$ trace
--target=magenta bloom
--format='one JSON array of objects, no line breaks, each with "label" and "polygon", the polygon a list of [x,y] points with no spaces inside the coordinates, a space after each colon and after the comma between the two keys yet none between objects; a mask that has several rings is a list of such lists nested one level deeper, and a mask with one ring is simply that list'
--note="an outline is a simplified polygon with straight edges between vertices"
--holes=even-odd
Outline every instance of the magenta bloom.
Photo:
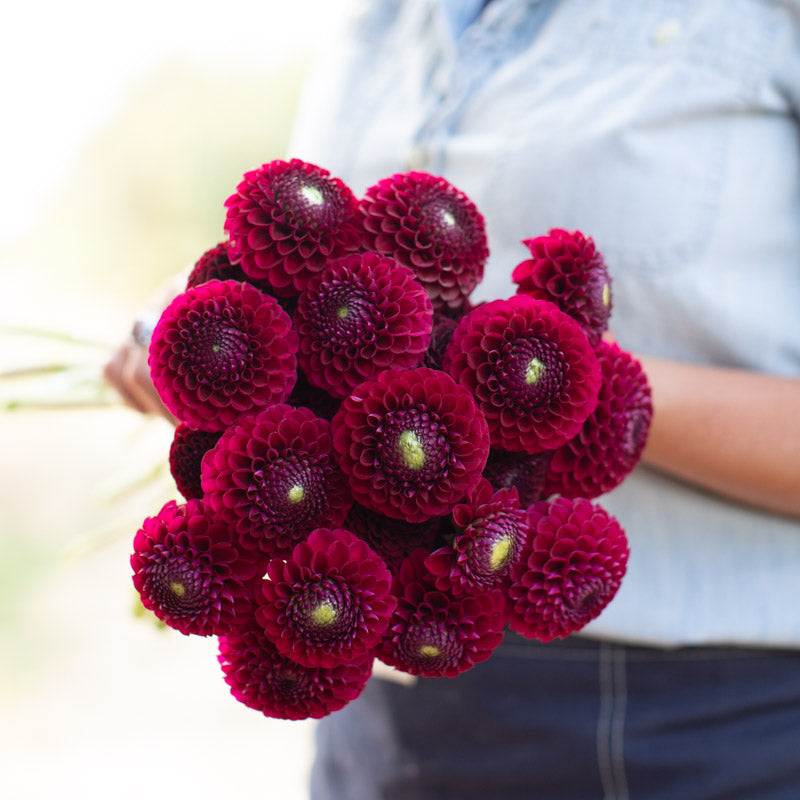
[{"label": "magenta bloom", "polygon": [[186,289],[189,289],[212,280],[232,280],[240,282],[250,282],[238,264],[232,264],[228,255],[228,242],[222,242],[205,252],[195,263],[187,279]]},{"label": "magenta bloom", "polygon": [[357,661],[330,668],[305,668],[282,655],[260,627],[253,625],[219,638],[219,659],[225,679],[235,700],[272,718],[296,720],[312,718],[318,719],[342,708],[362,692],[372,672],[372,653]]},{"label": "magenta bloom", "polygon": [[195,430],[182,423],[176,427],[168,456],[170,471],[179,492],[187,499],[200,499],[204,496],[201,484],[201,464],[204,454],[216,444],[221,435],[221,431],[209,431]]},{"label": "magenta bloom", "polygon": [[412,522],[446,514],[479,479],[488,454],[488,438],[485,420],[477,410],[469,391],[442,372],[420,367],[414,370],[388,370],[359,386],[343,403],[331,422],[335,450],[355,500],[373,511]]},{"label": "magenta bloom", "polygon": [[330,667],[359,660],[374,650],[386,629],[396,601],[391,592],[391,576],[382,559],[362,540],[347,530],[318,528],[296,546],[288,560],[275,559],[268,565],[268,579],[262,583],[256,619],[279,652],[306,667]]},{"label": "magenta bloom", "polygon": [[149,364],[153,382],[165,406],[181,421],[196,429],[223,430],[243,414],[273,402],[281,402],[289,396],[296,378],[297,337],[291,327],[291,320],[274,299],[245,283],[213,280],[179,294],[164,311],[154,330],[149,351]]},{"label": "magenta bloom", "polygon": [[517,490],[521,507],[526,508],[545,496],[545,483],[551,452],[547,451],[531,454],[491,449],[483,475],[495,489],[509,489],[513,488]]},{"label": "magenta bloom", "polygon": [[596,350],[602,373],[602,380],[597,407],[584,423],[579,433],[552,454],[547,473],[546,486],[547,493],[576,497],[594,498],[613,489],[627,477],[639,461],[645,445],[653,412],[650,389],[646,375],[639,361],[615,344],[600,342]]},{"label": "magenta bloom", "polygon": [[611,281],[604,259],[591,238],[585,237],[580,231],[570,232],[559,229],[551,229],[547,235],[524,240],[523,244],[529,248],[532,257],[516,265],[511,277],[518,285],[518,292],[556,303],[560,309],[577,320],[586,333],[592,345],[596,345],[607,328],[612,308]]},{"label": "magenta bloom", "polygon": [[517,452],[535,453],[558,447],[576,434],[597,403],[601,374],[597,359],[585,335],[577,323],[553,304],[523,295],[517,295],[507,300],[497,300],[478,307],[462,318],[445,353],[444,368],[453,378],[472,392],[488,423],[493,448]]},{"label": "magenta bloom", "polygon": [[169,626],[185,634],[204,636],[225,634],[250,616],[253,610],[255,582],[260,578],[266,562],[241,553],[229,527],[209,514],[202,501],[191,499],[181,506],[174,501],[167,502],[155,517],[146,518],[135,537],[130,561],[133,572],[133,584],[141,596],[142,604]]},{"label": "magenta bloom", "polygon": [[333,261],[320,273],[312,278],[300,296],[293,323],[299,335],[299,363],[310,383],[340,398],[346,397],[360,383],[389,367],[410,368],[420,364],[429,345],[433,321],[432,305],[425,290],[417,281],[412,270],[374,252],[350,255]]},{"label": "magenta bloom", "polygon": [[526,637],[546,641],[567,636],[579,630],[602,612],[615,595],[625,574],[629,552],[626,536],[617,520],[600,507],[585,499],[557,498],[551,502],[543,501],[531,507],[528,514],[530,535],[520,561],[512,567],[509,594],[512,605],[509,627]]},{"label": "magenta bloom", "polygon": [[495,492],[488,480],[482,479],[452,511],[452,532],[447,544],[429,555],[425,561],[426,567],[435,578],[436,589],[456,595],[473,594],[488,589],[507,589],[511,567],[518,561],[527,536],[528,528],[526,511],[520,508],[516,489],[502,489]]},{"label": "magenta bloom", "polygon": [[242,420],[224,432],[218,443],[203,459],[201,481],[206,500],[217,513],[236,530],[243,547],[258,550],[273,558],[288,555],[294,546],[316,527],[341,525],[352,502],[345,479],[333,454],[329,422],[317,417],[308,409],[276,404]]},{"label": "magenta bloom", "polygon": [[488,659],[502,640],[506,620],[504,593],[496,589],[456,598],[435,588],[434,577],[424,568],[425,551],[418,551],[409,556],[395,577],[394,592],[398,599],[398,605],[378,651],[378,658],[385,663],[409,674],[430,677],[453,677]]},{"label": "magenta bloom", "polygon": [[444,517],[435,517],[416,523],[389,517],[366,508],[355,502],[350,510],[344,523],[345,527],[367,542],[370,546],[384,561],[393,574],[398,572],[403,561],[416,549],[423,548],[429,552],[434,549],[439,539]]},{"label": "magenta bloom", "polygon": [[225,229],[230,238],[229,255],[250,278],[267,281],[277,295],[290,297],[302,291],[311,276],[324,268],[329,260],[360,249],[361,225],[357,200],[350,189],[340,180],[321,167],[296,159],[289,161],[275,160],[245,174],[234,194],[227,199]]},{"label": "magenta bloom", "polygon": [[437,311],[461,307],[481,279],[489,253],[484,218],[466,195],[443,178],[420,172],[408,172],[383,179],[367,190],[360,203],[364,219],[364,247],[390,256],[413,269],[421,283],[425,286]]}]

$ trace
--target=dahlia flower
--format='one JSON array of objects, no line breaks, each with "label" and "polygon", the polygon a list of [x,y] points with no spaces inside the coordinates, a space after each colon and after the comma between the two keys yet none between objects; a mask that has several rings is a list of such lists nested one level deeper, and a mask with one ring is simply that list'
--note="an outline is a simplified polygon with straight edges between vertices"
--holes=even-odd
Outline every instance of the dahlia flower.
[{"label": "dahlia flower", "polygon": [[445,353],[443,367],[454,379],[472,392],[488,423],[492,447],[515,452],[535,453],[556,448],[575,435],[596,405],[600,382],[600,367],[587,338],[577,323],[553,304],[523,295],[516,295],[507,300],[498,300],[479,306],[462,318]]},{"label": "dahlia flower", "polygon": [[387,177],[368,189],[360,202],[365,227],[364,247],[390,256],[413,269],[430,296],[435,310],[460,308],[481,279],[489,253],[484,218],[466,195],[443,178],[420,172],[410,172]]},{"label": "dahlia flower", "polygon": [[550,450],[532,454],[491,449],[483,475],[495,489],[516,489],[521,507],[526,508],[545,496],[544,489],[548,465],[551,455]]},{"label": "dahlia flower", "polygon": [[511,569],[511,583],[508,594],[511,604],[509,627],[526,637],[546,641],[567,636],[579,630],[600,614],[616,594],[626,570],[629,551],[626,537],[617,520],[600,507],[584,499],[560,498],[540,502],[528,509],[529,537],[520,559]]},{"label": "dahlia flower", "polygon": [[518,292],[556,303],[560,309],[577,320],[586,333],[592,345],[596,345],[607,328],[612,308],[611,281],[603,256],[595,247],[594,241],[578,231],[570,232],[560,229],[551,229],[547,235],[524,240],[523,244],[529,248],[531,256],[516,266],[512,273],[512,280],[518,284]]},{"label": "dahlia flower", "polygon": [[248,279],[238,264],[232,264],[228,255],[228,242],[222,242],[205,252],[195,263],[187,279],[186,288],[189,289],[213,279],[220,280],[233,280],[245,283]]},{"label": "dahlia flower", "polygon": [[360,249],[361,225],[357,199],[346,185],[323,168],[297,159],[287,161],[275,160],[245,174],[234,193],[224,202],[227,209],[224,227],[230,239],[229,252],[232,261],[240,264],[245,274],[254,279],[265,280],[277,295],[290,297],[302,291],[311,276],[322,270],[328,260]]},{"label": "dahlia flower", "polygon": [[178,419],[194,428],[206,430],[223,430],[243,414],[273,402],[281,402],[289,396],[296,378],[297,337],[291,327],[291,320],[274,299],[246,283],[213,280],[197,286],[177,296],[162,314],[154,330],[149,351],[149,365],[154,385],[167,409]]},{"label": "dahlia flower", "polygon": [[221,435],[222,431],[211,431],[195,430],[182,423],[176,427],[169,450],[168,459],[170,471],[179,492],[187,499],[201,499],[203,495],[201,483],[201,464],[204,454],[216,444]]},{"label": "dahlia flower", "polygon": [[345,477],[337,465],[332,448],[329,422],[315,416],[309,409],[276,404],[243,419],[225,431],[216,446],[204,456],[201,472],[201,482],[207,503],[236,531],[244,548],[261,551],[271,557],[287,556],[294,546],[316,527],[341,525],[352,502]]},{"label": "dahlia flower", "polygon": [[225,634],[252,614],[255,584],[266,564],[263,559],[255,559],[239,550],[235,536],[228,526],[208,512],[202,501],[191,499],[181,505],[173,501],[166,503],[156,516],[146,518],[135,536],[130,561],[133,572],[133,583],[140,595],[143,605],[169,626],[186,635],[192,634],[204,636]]},{"label": "dahlia flower", "polygon": [[346,397],[360,383],[388,367],[411,368],[420,364],[429,345],[433,321],[432,307],[426,291],[417,281],[412,270],[376,253],[353,254],[331,262],[322,272],[312,277],[299,297],[293,321],[299,336],[299,363],[310,383],[339,398]]},{"label": "dahlia flower", "polygon": [[334,446],[341,468],[347,475],[351,492],[355,500],[373,511],[411,522],[420,522],[430,517],[447,514],[458,501],[479,479],[488,454],[488,437],[484,418],[477,410],[469,391],[442,372],[421,367],[414,370],[385,370],[374,379],[361,384],[343,403],[331,422]]}]

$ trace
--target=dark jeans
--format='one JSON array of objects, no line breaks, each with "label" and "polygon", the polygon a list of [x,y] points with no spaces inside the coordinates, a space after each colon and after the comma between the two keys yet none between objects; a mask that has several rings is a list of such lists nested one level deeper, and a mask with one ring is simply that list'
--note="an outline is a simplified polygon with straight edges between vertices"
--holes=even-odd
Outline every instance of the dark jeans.
[{"label": "dark jeans", "polygon": [[618,800],[796,800],[800,799],[800,652],[713,647],[665,650],[600,643],[580,638],[542,645],[509,634],[490,660],[454,679],[423,679],[408,687],[373,677],[361,698],[320,722],[317,735],[318,753],[312,776],[312,800]]}]

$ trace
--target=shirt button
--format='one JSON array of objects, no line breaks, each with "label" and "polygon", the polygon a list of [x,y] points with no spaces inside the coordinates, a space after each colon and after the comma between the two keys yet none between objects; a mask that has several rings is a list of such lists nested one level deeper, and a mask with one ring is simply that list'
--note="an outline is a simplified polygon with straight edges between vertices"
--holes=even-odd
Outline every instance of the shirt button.
[{"label": "shirt button", "polygon": [[430,158],[429,149],[421,145],[415,145],[407,152],[406,163],[409,170],[421,170],[429,164]]}]

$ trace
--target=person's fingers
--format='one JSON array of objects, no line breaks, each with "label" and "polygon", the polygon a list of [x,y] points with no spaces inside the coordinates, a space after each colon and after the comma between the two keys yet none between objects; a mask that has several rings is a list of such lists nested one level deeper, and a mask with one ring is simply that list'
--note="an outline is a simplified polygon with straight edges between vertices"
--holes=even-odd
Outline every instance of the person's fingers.
[{"label": "person's fingers", "polygon": [[128,365],[131,347],[128,343],[117,348],[104,368],[104,377],[107,383],[119,393],[125,404],[142,413],[147,413],[147,409],[140,401],[137,395],[128,384],[128,377],[130,369]]}]

